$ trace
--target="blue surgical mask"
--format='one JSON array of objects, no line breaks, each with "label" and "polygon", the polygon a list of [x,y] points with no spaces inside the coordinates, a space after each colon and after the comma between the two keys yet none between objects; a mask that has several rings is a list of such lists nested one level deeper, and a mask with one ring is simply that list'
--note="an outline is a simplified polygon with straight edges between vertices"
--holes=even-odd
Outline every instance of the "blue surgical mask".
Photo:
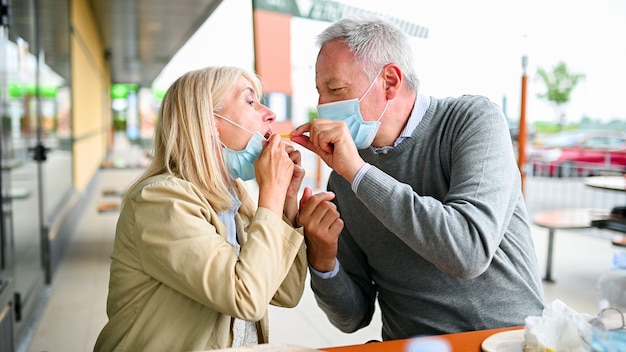
[{"label": "blue surgical mask", "polygon": [[234,179],[240,178],[245,181],[255,179],[254,161],[258,158],[263,148],[263,142],[267,140],[258,132],[253,132],[234,122],[216,113],[215,115],[241,128],[247,132],[252,134],[251,138],[244,149],[240,151],[233,150],[227,147],[222,143],[223,147],[223,154],[228,172],[231,178]]},{"label": "blue surgical mask", "polygon": [[357,149],[365,149],[371,145],[380,126],[380,122],[388,106],[389,102],[388,100],[384,110],[376,121],[364,121],[360,109],[360,102],[372,88],[381,70],[365,92],[360,99],[350,99],[317,105],[318,116],[332,120],[345,122],[355,143]]}]

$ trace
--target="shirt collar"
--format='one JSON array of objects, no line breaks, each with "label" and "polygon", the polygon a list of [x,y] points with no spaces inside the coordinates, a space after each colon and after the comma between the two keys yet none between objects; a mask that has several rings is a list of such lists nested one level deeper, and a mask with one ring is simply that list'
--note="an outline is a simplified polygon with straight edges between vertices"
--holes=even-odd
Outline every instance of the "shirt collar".
[{"label": "shirt collar", "polygon": [[385,153],[400,144],[405,138],[410,138],[415,129],[419,124],[423,118],[430,104],[430,97],[423,94],[418,93],[410,116],[404,128],[399,136],[394,143],[393,147],[389,146],[378,148],[371,146],[375,154]]},{"label": "shirt collar", "polygon": [[[418,94],[410,117],[405,126],[399,137],[399,139],[409,138],[412,134],[415,129],[419,124],[423,118],[430,104],[430,97],[422,94]],[[397,141],[394,146],[398,144]]]}]

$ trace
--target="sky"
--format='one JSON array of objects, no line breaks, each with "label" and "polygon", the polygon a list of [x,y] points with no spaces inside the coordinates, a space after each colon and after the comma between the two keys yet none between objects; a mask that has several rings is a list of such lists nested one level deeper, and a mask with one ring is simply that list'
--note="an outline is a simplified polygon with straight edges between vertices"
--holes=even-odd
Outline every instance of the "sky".
[{"label": "sky", "polygon": [[[565,111],[569,122],[579,121],[583,116],[603,121],[626,118],[622,102],[626,93],[626,1],[620,0],[412,0],[411,10],[407,11],[407,0],[340,0],[340,2],[413,22],[429,28],[429,38],[410,38],[422,92],[435,97],[457,96],[463,94],[477,94],[486,96],[501,106],[512,120],[519,119],[521,102],[522,56],[529,58],[526,72],[528,81],[526,115],[527,121],[557,121],[555,109],[549,104],[535,96],[546,90],[535,74],[539,67],[550,70],[563,60],[571,71],[584,74],[585,78],[574,90]],[[220,6],[174,58],[155,82],[155,87],[166,88],[176,78],[188,70],[211,65],[234,65],[253,70],[252,15],[251,0],[224,0]],[[314,63],[317,50],[314,45],[314,37],[330,23],[297,18],[292,18],[292,74],[294,118],[306,115],[306,111],[315,107],[317,96],[314,89]]]}]

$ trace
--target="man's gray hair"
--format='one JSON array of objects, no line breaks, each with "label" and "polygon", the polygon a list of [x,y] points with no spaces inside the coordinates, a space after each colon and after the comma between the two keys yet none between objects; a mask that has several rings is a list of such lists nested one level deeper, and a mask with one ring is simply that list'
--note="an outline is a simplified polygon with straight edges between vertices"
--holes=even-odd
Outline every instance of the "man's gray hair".
[{"label": "man's gray hair", "polygon": [[390,63],[395,63],[400,67],[410,90],[417,91],[419,85],[419,81],[413,65],[414,57],[406,34],[400,29],[381,17],[373,16],[356,16],[341,19],[332,24],[317,36],[316,44],[321,48],[327,43],[338,39],[346,43],[350,50],[354,54],[356,62],[361,66],[369,79],[374,79],[382,67]]}]

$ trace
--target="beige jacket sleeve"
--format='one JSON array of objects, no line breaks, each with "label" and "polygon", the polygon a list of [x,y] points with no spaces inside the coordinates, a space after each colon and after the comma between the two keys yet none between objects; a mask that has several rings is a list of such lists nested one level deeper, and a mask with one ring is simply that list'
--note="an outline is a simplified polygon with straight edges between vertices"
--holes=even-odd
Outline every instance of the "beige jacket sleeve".
[{"label": "beige jacket sleeve", "polygon": [[238,223],[248,229],[238,257],[225,238],[225,229],[215,212],[192,184],[176,178],[170,177],[147,185],[133,199],[139,255],[144,266],[144,271],[156,279],[198,302],[224,314],[252,321],[258,321],[263,317],[269,303],[290,307],[295,306],[302,295],[306,273],[306,258],[304,252],[303,236],[271,211],[260,207],[251,218],[239,218]]},{"label": "beige jacket sleeve", "polygon": [[[290,308],[295,307],[299,302],[303,294],[304,282],[306,278],[308,267],[308,263],[306,255],[306,246],[303,242],[295,259],[285,279],[274,296],[270,304],[281,307]],[[242,203],[242,209],[249,208],[256,208],[254,201],[250,197],[244,182],[239,179],[236,183],[236,188],[239,198]],[[247,216],[242,212],[239,219],[245,228],[237,231],[242,234],[245,242],[249,228],[249,219],[254,218],[254,214]],[[303,227],[299,227],[294,230],[303,236]],[[289,220],[283,215],[283,220],[285,224],[289,224]]]}]

